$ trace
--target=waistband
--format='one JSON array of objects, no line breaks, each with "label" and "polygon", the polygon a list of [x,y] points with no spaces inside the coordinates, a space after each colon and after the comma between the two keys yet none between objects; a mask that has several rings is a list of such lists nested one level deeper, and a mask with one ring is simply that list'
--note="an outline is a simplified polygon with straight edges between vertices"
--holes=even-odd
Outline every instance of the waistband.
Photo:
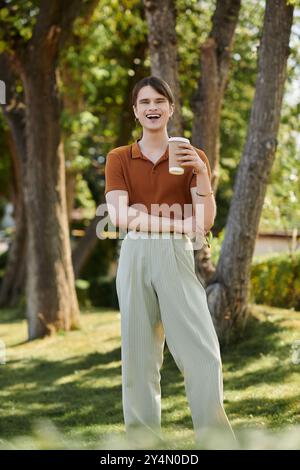
[{"label": "waistband", "polygon": [[124,240],[129,238],[130,239],[140,239],[138,238],[147,239],[175,239],[190,240],[190,239],[187,234],[182,233],[170,232],[161,232],[141,231],[131,230],[129,231],[128,231],[124,238]]}]

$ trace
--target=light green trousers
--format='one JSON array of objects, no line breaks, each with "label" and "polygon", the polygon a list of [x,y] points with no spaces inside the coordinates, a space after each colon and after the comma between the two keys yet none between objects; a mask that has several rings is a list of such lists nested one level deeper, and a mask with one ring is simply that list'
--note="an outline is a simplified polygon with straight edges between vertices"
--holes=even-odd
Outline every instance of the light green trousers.
[{"label": "light green trousers", "polygon": [[192,240],[186,235],[177,235],[173,233],[157,234],[129,231],[122,242],[117,272],[116,285],[121,317],[122,400],[125,428],[128,436],[142,432],[161,437],[161,402],[160,371],[163,361],[164,342],[166,338],[168,348],[184,378],[186,394],[190,408],[197,443],[201,443],[202,435],[212,426],[221,426],[235,438],[223,406],[223,389],[222,366],[218,339],[208,307],[205,289],[196,276]]}]

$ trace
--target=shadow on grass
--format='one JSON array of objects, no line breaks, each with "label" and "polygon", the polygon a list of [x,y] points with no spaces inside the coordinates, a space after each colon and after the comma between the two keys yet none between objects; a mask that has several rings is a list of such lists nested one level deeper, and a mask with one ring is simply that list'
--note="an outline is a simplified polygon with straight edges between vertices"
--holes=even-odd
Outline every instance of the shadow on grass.
[{"label": "shadow on grass", "polygon": [[[33,420],[43,417],[52,419],[56,424],[63,427],[82,426],[91,426],[97,424],[109,423],[114,424],[122,422],[121,396],[121,385],[112,385],[112,380],[118,377],[121,373],[120,365],[107,367],[110,363],[120,360],[120,348],[104,354],[98,353],[93,353],[86,356],[79,356],[60,361],[48,361],[34,358],[26,361],[21,365],[21,361],[14,361],[12,370],[9,366],[13,363],[8,362],[0,377],[2,391],[10,387],[3,403],[0,419],[0,434],[6,437],[27,432]],[[101,379],[105,386],[97,386],[96,379]],[[12,406],[15,407],[16,412],[12,414]],[[78,378],[74,377],[73,373],[78,374]],[[94,384],[90,377],[95,377]],[[64,380],[68,383],[58,383]],[[68,376],[72,376],[69,383]]]},{"label": "shadow on grass", "polygon": [[273,322],[266,320],[261,320],[253,316],[251,316],[243,333],[238,336],[228,345],[222,347],[221,351],[223,363],[227,371],[234,371],[242,368],[246,368],[250,363],[258,359],[263,355],[271,354],[283,361],[290,355],[290,350],[291,344],[284,343],[282,340],[281,335],[286,326],[282,327],[279,321]]},{"label": "shadow on grass", "polygon": [[[30,434],[33,421],[40,418],[49,418],[61,429],[86,428],[80,432],[86,436],[94,436],[98,431],[93,430],[93,426],[123,426],[121,375],[121,366],[116,364],[121,362],[121,349],[118,347],[106,353],[97,352],[85,355],[77,355],[65,360],[49,361],[35,357],[28,359],[8,362],[1,372],[0,387],[5,394],[2,400],[2,409],[0,417],[0,435],[7,439],[17,435]],[[222,351],[223,366],[228,372],[245,368],[263,354],[271,354],[283,360],[288,356],[290,344],[282,343],[280,336],[282,329],[279,324],[251,318],[242,338]],[[171,426],[192,428],[192,419],[187,403],[183,405],[182,398],[185,394],[184,380],[173,359],[165,342],[164,361],[161,372],[162,399],[168,398],[168,408],[162,412],[162,426]],[[293,418],[291,407],[299,397],[292,396],[287,398],[269,399],[247,398],[224,404],[230,420],[233,415],[246,422],[250,415],[262,418],[268,423],[272,423],[275,414],[280,414],[283,422]],[[293,368],[279,364],[271,370],[266,368],[255,372],[246,371],[238,377],[232,377],[227,385],[232,389],[241,389],[264,382],[281,383]],[[0,322],[8,323],[7,314]],[[10,321],[19,321],[13,315]],[[198,396],[201,400],[201,389]]]},{"label": "shadow on grass", "polygon": [[[226,408],[229,414],[254,418],[262,418],[271,419],[275,428],[277,419],[279,425],[288,424],[296,415],[295,404],[299,402],[300,394],[296,395],[291,395],[283,399],[283,398],[252,398],[237,400],[228,404]],[[298,421],[300,425],[300,416],[298,412]]]},{"label": "shadow on grass", "polygon": [[[121,380],[121,365],[113,365],[121,359],[121,349],[117,348],[107,353],[102,354],[98,352],[83,356],[76,356],[66,360],[58,361],[50,361],[34,358],[10,361],[1,371],[0,386],[2,391],[6,391],[6,399],[1,401],[3,405],[0,417],[0,435],[7,438],[17,434],[27,433],[33,421],[42,417],[51,419],[59,427],[66,428],[107,424],[123,424],[122,397],[121,385],[111,385],[115,380]],[[184,385],[180,384],[182,377],[180,372],[172,361],[170,354],[166,350],[164,364],[162,370],[162,395],[181,396],[184,392]],[[187,417],[179,423],[184,426],[192,426],[191,418]],[[74,373],[78,374],[78,378],[70,378],[71,382],[67,383],[58,383],[63,380],[67,381]],[[96,385],[99,378],[105,386]],[[13,407],[16,412],[11,412]]]}]

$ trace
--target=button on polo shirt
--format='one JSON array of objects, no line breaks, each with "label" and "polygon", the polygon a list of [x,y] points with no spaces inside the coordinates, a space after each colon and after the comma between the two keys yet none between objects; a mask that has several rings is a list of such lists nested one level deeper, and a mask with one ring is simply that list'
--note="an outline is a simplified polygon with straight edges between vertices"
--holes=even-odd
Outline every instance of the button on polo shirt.
[{"label": "button on polo shirt", "polygon": [[[173,175],[169,173],[169,152],[168,145],[165,151],[158,160],[154,163],[142,153],[138,143],[139,139],[131,144],[112,149],[107,155],[105,169],[105,196],[108,191],[117,190],[124,190],[128,191],[129,204],[131,207],[134,203],[136,209],[145,211],[150,214],[160,216],[166,216],[172,218],[184,218],[192,215],[192,197],[189,189],[196,186],[196,176],[193,172],[192,167],[184,167],[184,174],[180,175]],[[200,157],[206,164],[210,180],[211,178],[211,171],[208,159],[205,153],[200,149],[194,147]],[[185,209],[184,204],[189,205]]]}]

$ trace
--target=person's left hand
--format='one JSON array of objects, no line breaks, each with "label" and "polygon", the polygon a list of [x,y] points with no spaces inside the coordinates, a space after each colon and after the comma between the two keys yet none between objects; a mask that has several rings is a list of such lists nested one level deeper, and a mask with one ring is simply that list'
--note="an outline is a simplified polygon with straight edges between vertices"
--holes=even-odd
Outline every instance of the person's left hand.
[{"label": "person's left hand", "polygon": [[182,166],[191,166],[193,169],[195,173],[199,174],[207,172],[207,166],[202,160],[199,155],[191,144],[185,143],[181,143],[177,146],[182,148],[182,150],[178,150],[174,153],[179,156],[177,157],[179,165]]}]

